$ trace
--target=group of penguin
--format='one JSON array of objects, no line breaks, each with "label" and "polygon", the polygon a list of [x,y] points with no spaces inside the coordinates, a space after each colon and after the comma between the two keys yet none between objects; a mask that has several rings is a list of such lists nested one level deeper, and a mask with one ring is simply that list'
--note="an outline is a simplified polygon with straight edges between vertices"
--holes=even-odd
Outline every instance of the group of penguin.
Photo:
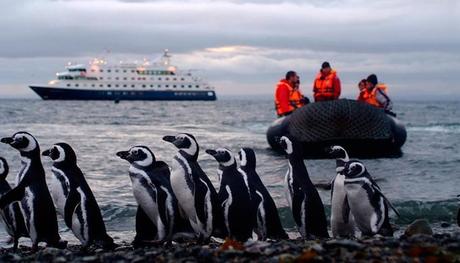
[{"label": "group of penguin", "polygon": [[[194,136],[185,132],[174,136],[164,136],[163,140],[172,144],[178,149],[170,165],[156,159],[154,154],[147,146],[137,146],[115,153],[118,157],[129,162],[129,174],[135,199],[138,204],[136,215],[136,235],[132,245],[139,246],[155,243],[169,243],[182,237],[194,238],[203,243],[209,242],[211,237],[226,238],[243,242],[257,235],[257,240],[277,240],[289,238],[282,226],[275,203],[256,171],[256,154],[251,148],[242,148],[237,157],[227,148],[209,149],[205,151],[218,162],[219,187],[218,192],[198,163],[199,146]],[[7,181],[8,167],[6,160],[0,157],[0,213],[16,250],[19,237],[31,238],[33,250],[38,250],[38,242],[45,242],[49,247],[66,248],[67,242],[61,240],[58,229],[56,212],[64,218],[65,223],[81,243],[83,249],[93,245],[112,250],[116,246],[107,232],[98,204],[77,163],[77,157],[71,146],[65,143],[58,143],[41,153],[38,141],[28,132],[17,132],[11,137],[2,138],[1,142],[9,145],[19,151],[22,166],[12,189]],[[333,146],[327,150],[336,160],[336,175],[331,184],[331,230],[334,237],[352,238],[359,232],[363,235],[393,235],[389,219],[389,208],[393,208],[361,162],[349,159],[347,152],[341,146]],[[299,232],[304,239],[323,238],[329,237],[323,203],[308,174],[299,144],[291,138],[284,136],[278,139],[288,158],[288,170],[285,177],[287,199]],[[41,155],[49,157],[53,161],[51,182],[47,186]]]}]

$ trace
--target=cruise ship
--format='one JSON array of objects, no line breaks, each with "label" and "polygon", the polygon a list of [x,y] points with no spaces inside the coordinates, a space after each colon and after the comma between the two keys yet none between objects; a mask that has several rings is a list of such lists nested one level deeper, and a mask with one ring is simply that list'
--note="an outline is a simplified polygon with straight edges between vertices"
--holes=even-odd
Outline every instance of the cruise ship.
[{"label": "cruise ship", "polygon": [[44,85],[30,85],[29,87],[44,100],[111,100],[115,101],[128,100],[216,100],[216,94],[213,87],[202,77],[195,74],[196,72],[192,70],[179,70],[177,67],[170,64],[171,56],[167,49],[159,60],[152,62],[145,60],[140,63],[127,63],[121,62],[117,64],[108,63],[105,59],[94,59],[87,65],[80,64],[76,65],[68,65],[65,71],[56,74],[57,78]]}]

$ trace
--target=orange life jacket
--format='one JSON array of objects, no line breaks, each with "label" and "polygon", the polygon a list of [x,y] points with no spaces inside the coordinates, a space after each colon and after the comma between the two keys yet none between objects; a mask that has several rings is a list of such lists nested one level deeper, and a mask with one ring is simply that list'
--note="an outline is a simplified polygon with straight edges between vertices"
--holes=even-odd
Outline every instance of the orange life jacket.
[{"label": "orange life jacket", "polygon": [[340,81],[339,83],[337,77],[337,73],[335,70],[331,70],[330,74],[323,76],[322,72],[319,72],[316,77],[314,83],[314,87],[313,89],[315,101],[327,99],[333,100],[334,99],[338,99],[340,92],[341,87],[340,86]]},{"label": "orange life jacket", "polygon": [[304,97],[302,93],[301,93],[299,89],[292,89],[289,99],[292,106],[294,106],[296,109],[301,107],[304,106]]},{"label": "orange life jacket", "polygon": [[275,97],[275,104],[276,114],[278,114],[278,116],[283,116],[290,113],[296,109],[295,104],[296,106],[297,102],[292,100],[292,95],[293,97],[294,90],[291,86],[287,80],[283,79],[284,80],[280,80],[276,86]]},{"label": "orange life jacket", "polygon": [[382,90],[386,96],[387,92],[387,87],[386,85],[382,83],[378,83],[371,92],[367,91],[366,92],[364,98],[366,103],[381,108],[382,108],[385,106],[380,104],[376,97],[377,96],[377,92],[378,90]]}]

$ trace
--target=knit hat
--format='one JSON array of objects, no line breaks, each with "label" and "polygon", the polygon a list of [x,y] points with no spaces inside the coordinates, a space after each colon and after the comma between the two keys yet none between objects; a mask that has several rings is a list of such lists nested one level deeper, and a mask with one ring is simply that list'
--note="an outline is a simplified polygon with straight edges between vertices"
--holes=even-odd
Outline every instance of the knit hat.
[{"label": "knit hat", "polygon": [[325,61],[324,63],[323,61],[321,68],[323,69],[327,68],[331,68],[330,64],[328,63],[330,62]]},{"label": "knit hat", "polygon": [[372,74],[367,77],[367,81],[373,84],[373,85],[377,85],[378,81],[377,76],[374,74]]}]

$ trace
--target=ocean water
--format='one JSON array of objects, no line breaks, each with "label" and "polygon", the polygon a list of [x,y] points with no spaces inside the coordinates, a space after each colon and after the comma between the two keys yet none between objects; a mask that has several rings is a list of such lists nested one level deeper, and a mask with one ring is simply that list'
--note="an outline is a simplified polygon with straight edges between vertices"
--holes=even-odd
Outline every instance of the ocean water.
[{"label": "ocean water", "polygon": [[[246,98],[223,98],[215,102],[122,102],[79,101],[0,100],[0,137],[9,136],[18,131],[25,130],[36,136],[43,150],[58,142],[66,142],[73,146],[77,154],[79,164],[100,205],[109,233],[118,240],[130,241],[134,234],[134,220],[136,207],[128,174],[128,163],[118,158],[115,153],[135,145],[145,145],[151,148],[158,159],[170,163],[176,151],[173,146],[161,140],[164,135],[172,135],[182,132],[188,132],[195,135],[201,147],[199,162],[217,188],[217,163],[203,152],[206,148],[227,147],[236,152],[242,147],[252,147],[257,153],[259,174],[278,205],[284,226],[295,236],[294,224],[284,194],[284,178],[287,168],[286,159],[270,150],[265,137],[266,128],[274,119],[273,102],[268,99]],[[378,179],[383,191],[399,210],[401,218],[394,216],[392,221],[401,230],[414,219],[427,218],[438,232],[459,230],[454,222],[458,206],[456,195],[460,193],[460,102],[396,102],[395,111],[407,127],[408,139],[403,149],[404,155],[396,159],[375,159],[363,160],[372,176]],[[327,182],[335,176],[335,162],[331,160],[305,160],[313,182]],[[12,183],[20,167],[18,152],[4,144],[0,144],[0,155],[6,158],[11,166],[8,180]],[[63,223],[60,217],[60,230],[63,238],[78,243]],[[319,189],[320,194],[329,214],[331,192]],[[48,177],[51,173],[49,159],[42,159]],[[6,233],[0,229],[0,245],[4,245]]]}]

